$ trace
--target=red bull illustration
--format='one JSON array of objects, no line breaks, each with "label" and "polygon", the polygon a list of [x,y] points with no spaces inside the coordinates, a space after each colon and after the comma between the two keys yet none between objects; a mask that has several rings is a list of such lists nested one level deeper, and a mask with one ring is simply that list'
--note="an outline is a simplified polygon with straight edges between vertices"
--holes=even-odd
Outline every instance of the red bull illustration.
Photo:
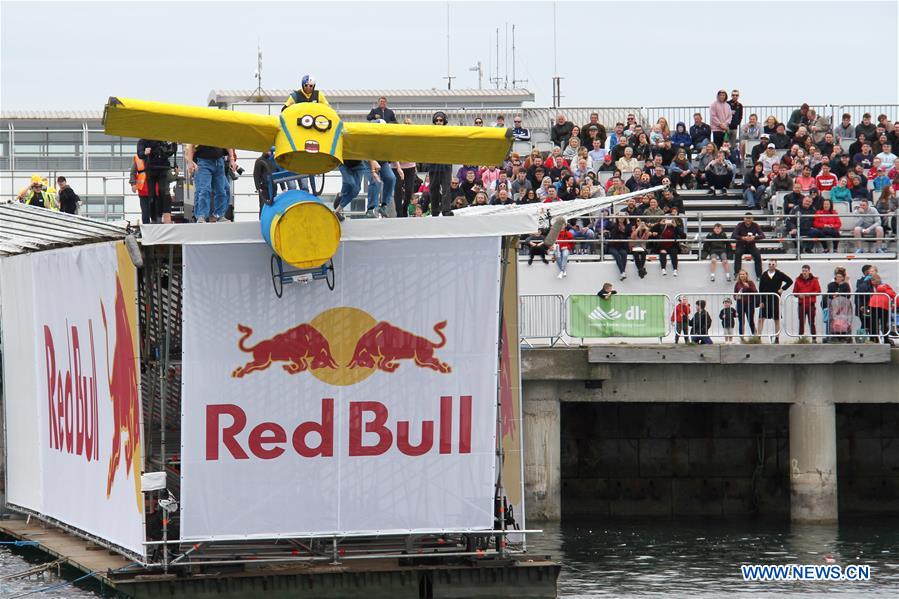
[{"label": "red bull illustration", "polygon": [[362,336],[357,342],[349,368],[372,368],[393,373],[399,366],[397,360],[410,359],[419,367],[429,368],[441,373],[451,373],[451,367],[434,356],[434,350],[441,348],[447,343],[443,330],[448,323],[444,320],[434,325],[433,330],[440,337],[440,341],[436,343],[395,326],[383,320]]},{"label": "red bull illustration", "polygon": [[281,368],[290,374],[296,374],[310,369],[337,368],[337,364],[334,359],[327,339],[312,325],[304,323],[277,334],[269,339],[263,340],[250,347],[245,346],[246,341],[252,334],[254,329],[238,323],[237,329],[243,334],[237,345],[243,351],[252,354],[252,358],[248,363],[232,371],[232,377],[240,378],[252,372],[266,369],[274,362],[285,362]]},{"label": "red bull illustration", "polygon": [[285,362],[281,368],[290,375],[308,371],[317,378],[331,385],[344,386],[358,383],[377,371],[392,373],[400,366],[399,360],[410,360],[417,366],[445,374],[452,371],[452,367],[435,356],[435,351],[445,346],[447,339],[443,331],[448,323],[444,320],[434,325],[433,329],[440,339],[435,342],[398,327],[386,321],[377,321],[369,314],[356,308],[339,307],[324,311],[307,323],[302,323],[251,346],[245,343],[254,331],[248,326],[238,323],[238,330],[242,335],[238,341],[239,350],[252,354],[252,360],[232,371],[232,377],[241,378],[253,372],[264,370],[276,362]]},{"label": "red bull illustration", "polygon": [[[124,440],[125,468],[125,478],[133,477],[137,504],[140,512],[142,507],[138,472],[141,467],[140,458],[141,400],[138,388],[138,367],[136,343],[132,328],[133,319],[129,314],[129,306],[132,313],[135,308],[133,283],[127,283],[130,294],[130,301],[126,300],[126,294],[120,276],[116,276],[116,296],[113,314],[114,318],[115,342],[114,349],[110,352],[109,341],[109,324],[105,307],[101,299],[101,314],[106,335],[108,378],[109,393],[113,406],[113,430],[108,468],[106,495],[110,497],[120,463],[124,433],[128,437]],[[112,362],[108,364],[111,352]]]}]

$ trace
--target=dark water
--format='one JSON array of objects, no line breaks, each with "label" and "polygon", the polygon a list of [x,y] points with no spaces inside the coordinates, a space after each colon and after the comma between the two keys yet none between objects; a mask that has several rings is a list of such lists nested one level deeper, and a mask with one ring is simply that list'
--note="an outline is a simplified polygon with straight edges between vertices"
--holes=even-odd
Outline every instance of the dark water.
[{"label": "dark water", "polygon": [[[899,517],[877,520],[843,520],[839,526],[797,526],[784,522],[735,521],[666,521],[567,522],[561,525],[544,525],[544,535],[534,535],[530,542],[531,553],[549,555],[563,564],[559,586],[560,596],[568,598],[614,597],[722,597],[741,594],[782,599],[793,597],[899,597]],[[825,564],[829,558],[839,565],[862,564],[871,565],[871,582],[743,582],[740,571],[742,564]],[[60,580],[54,573],[26,580],[0,581],[0,597],[7,597],[74,579],[79,574],[69,569]],[[44,560],[37,551],[0,547],[0,576],[24,570]],[[98,597],[96,583],[68,586],[28,597],[61,597],[77,599]]]},{"label": "dark water", "polygon": [[[782,522],[730,521],[618,521],[611,523],[566,522],[560,526],[543,526],[544,535],[535,535],[529,544],[530,551],[552,555],[563,564],[559,585],[560,596],[575,598],[598,597],[719,597],[741,594],[782,599],[789,597],[899,597],[899,518],[878,520],[843,520],[839,526],[800,526]],[[838,565],[866,564],[871,566],[871,582],[743,582],[740,568],[744,564],[826,564],[828,556]]]}]

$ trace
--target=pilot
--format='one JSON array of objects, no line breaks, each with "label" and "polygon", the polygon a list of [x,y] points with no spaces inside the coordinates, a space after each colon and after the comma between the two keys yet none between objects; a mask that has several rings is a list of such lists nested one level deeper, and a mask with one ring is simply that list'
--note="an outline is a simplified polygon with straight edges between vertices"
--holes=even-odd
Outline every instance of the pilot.
[{"label": "pilot", "polygon": [[281,110],[283,112],[288,107],[294,104],[309,102],[328,104],[328,101],[323,93],[315,89],[316,82],[314,76],[306,73],[302,78],[300,89],[291,92],[288,96]]}]

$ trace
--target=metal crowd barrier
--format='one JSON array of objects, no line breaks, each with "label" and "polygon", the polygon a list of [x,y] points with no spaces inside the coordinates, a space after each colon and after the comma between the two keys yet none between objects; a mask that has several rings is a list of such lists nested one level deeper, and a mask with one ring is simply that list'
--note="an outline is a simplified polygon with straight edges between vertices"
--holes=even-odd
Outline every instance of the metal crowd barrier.
[{"label": "metal crowd barrier", "polygon": [[[698,342],[698,338],[723,339],[727,342],[750,339],[779,338],[781,332],[793,339],[821,339],[825,342],[882,342],[899,331],[899,297],[892,299],[885,293],[836,293],[850,304],[837,307],[829,299],[827,319],[820,299],[828,294],[800,294],[789,292],[779,298],[775,293],[739,295],[718,292],[669,295],[665,294],[615,294],[608,300],[602,300],[594,295],[525,295],[520,298],[519,331],[520,343],[531,347],[531,340],[548,339],[552,346],[568,337],[581,340],[582,346],[587,339],[657,338],[660,343],[674,335],[687,341]],[[690,304],[690,320],[696,313],[697,301],[706,301],[705,309],[712,321],[708,331],[697,335],[675,317],[675,308],[682,298]],[[860,309],[860,298],[875,296],[885,299],[888,308],[875,311]],[[732,328],[728,328],[729,319],[721,317],[727,299],[731,299],[730,308],[734,311]],[[813,296],[814,310],[800,311],[801,297]],[[803,316],[815,324],[814,331],[799,326]],[[766,331],[758,328],[759,318],[764,314]],[[775,307],[767,311],[762,305],[770,301]],[[651,313],[655,320],[647,324],[645,317]]]},{"label": "metal crowd barrier", "polygon": [[519,338],[521,342],[531,346],[530,340],[543,339],[548,339],[551,347],[562,339],[565,319],[565,299],[560,293],[554,295],[520,295],[519,300]]},{"label": "metal crowd barrier", "polygon": [[[866,339],[882,341],[896,326],[897,303],[886,294],[881,292],[860,293],[856,292],[827,294],[826,290],[822,293],[787,293],[781,298],[785,332],[788,337],[800,338],[862,342]],[[886,303],[888,308],[881,312],[869,308],[870,300],[875,297]]]}]

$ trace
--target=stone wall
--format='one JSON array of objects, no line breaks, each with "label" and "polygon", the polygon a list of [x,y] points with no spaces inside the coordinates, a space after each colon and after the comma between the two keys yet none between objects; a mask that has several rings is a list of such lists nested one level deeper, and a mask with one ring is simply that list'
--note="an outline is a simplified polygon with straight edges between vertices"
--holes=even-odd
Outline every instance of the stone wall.
[{"label": "stone wall", "polygon": [[866,514],[899,515],[899,404],[836,404],[838,504],[840,514]]}]

